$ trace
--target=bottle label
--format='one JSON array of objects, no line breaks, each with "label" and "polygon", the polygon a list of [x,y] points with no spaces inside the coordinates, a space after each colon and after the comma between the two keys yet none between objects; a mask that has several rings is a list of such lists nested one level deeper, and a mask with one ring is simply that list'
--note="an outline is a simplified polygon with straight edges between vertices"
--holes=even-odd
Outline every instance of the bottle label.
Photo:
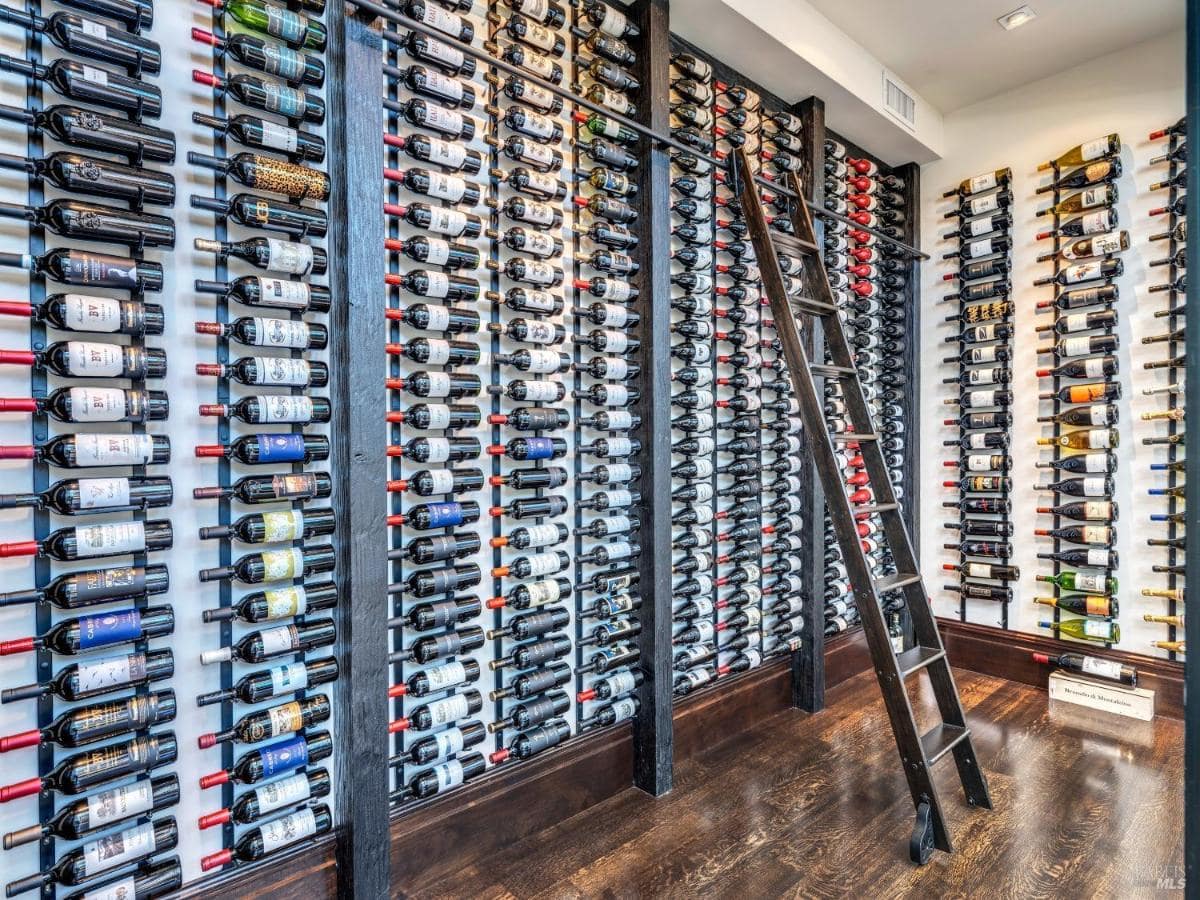
[{"label": "bottle label", "polygon": [[433,197],[446,200],[450,202],[459,202],[467,192],[467,182],[463,179],[455,176],[438,173],[430,172],[428,186],[427,195]]},{"label": "bottle label", "polygon": [[999,194],[989,194],[989,195],[971,200],[967,203],[967,215],[973,216],[995,211],[1000,208],[999,201]]},{"label": "bottle label", "polygon": [[1107,543],[1109,539],[1109,528],[1106,526],[1084,526],[1082,530],[1082,539],[1084,543]]},{"label": "bottle label", "polygon": [[458,502],[428,503],[426,509],[428,515],[429,529],[456,526],[462,523],[464,519],[464,513],[462,505]]},{"label": "bottle label", "polygon": [[1122,666],[1117,663],[1088,656],[1084,656],[1081,663],[1081,671],[1085,674],[1120,681]]},{"label": "bottle label", "polygon": [[529,577],[537,577],[554,574],[563,570],[564,566],[562,559],[557,551],[553,551],[526,557],[526,564],[529,570]]},{"label": "bottle label", "polygon": [[150,780],[144,780],[133,784],[100,792],[87,799],[88,821],[88,828],[93,830],[106,824],[138,815],[153,809],[153,790]]},{"label": "bottle label", "polygon": [[469,700],[466,694],[458,694],[431,702],[426,707],[430,715],[433,727],[452,723],[470,714]]},{"label": "bottle label", "polygon": [[[617,483],[627,481],[633,479],[633,469],[630,464],[620,463],[615,463],[607,467],[607,483]],[[707,463],[707,460],[702,461]]]},{"label": "bottle label", "polygon": [[290,548],[285,550],[265,551],[261,554],[263,570],[263,581],[276,581],[294,578],[303,572],[304,566],[303,551],[299,548]]},{"label": "bottle label", "polygon": [[[606,492],[608,508],[622,508],[631,506],[634,501],[633,493],[630,490],[613,490]],[[610,547],[610,558],[615,558],[611,556],[612,551],[612,547]]]},{"label": "bottle label", "polygon": [[252,321],[254,328],[254,338],[250,343],[254,346],[264,346],[284,348],[303,349],[307,348],[310,336],[309,326],[305,322],[274,318],[253,317]]},{"label": "bottle label", "polygon": [[1083,510],[1085,519],[1100,520],[1109,519],[1111,516],[1111,503],[1104,501],[1088,501],[1083,503]]},{"label": "bottle label", "polygon": [[[526,231],[521,249],[543,259],[557,253],[556,242],[550,234],[536,231]],[[553,312],[555,307],[553,295],[545,294],[545,298],[548,298],[549,305],[535,311]],[[555,183],[553,179],[548,179],[551,183]],[[530,307],[528,301],[525,306]]]},{"label": "bottle label", "polygon": [[298,635],[295,627],[291,625],[285,625],[260,631],[259,635],[261,643],[263,656],[267,657],[294,650],[298,645]]},{"label": "bottle label", "polygon": [[1122,241],[1119,234],[1101,234],[1092,238],[1091,245],[1091,254],[1096,256],[1112,254],[1119,252],[1123,249]]},{"label": "bottle label", "polygon": [[972,454],[967,457],[967,467],[969,471],[989,471],[993,468],[992,463],[992,459],[990,454]]},{"label": "bottle label", "polygon": [[135,552],[146,549],[144,522],[136,521],[125,523],[115,523],[104,525],[82,526],[76,528],[77,557],[82,558]]},{"label": "bottle label", "polygon": [[628,301],[631,298],[633,290],[631,283],[615,279],[605,279],[604,288],[600,296],[605,300],[612,300],[620,302]]},{"label": "bottle label", "polygon": [[108,74],[104,69],[82,64],[81,68],[83,80],[96,85],[104,86],[108,86]]},{"label": "bottle label", "polygon": [[992,565],[981,563],[967,563],[965,567],[965,571],[968,576],[989,579],[994,577],[992,573]]},{"label": "bottle label", "polygon": [[995,172],[985,174],[973,177],[969,181],[969,193],[977,193],[997,187],[998,183]]},{"label": "bottle label", "polygon": [[452,662],[444,665],[432,667],[424,671],[429,685],[429,692],[435,692],[467,682],[467,674],[463,662]]},{"label": "bottle label", "polygon": [[552,285],[559,279],[559,270],[554,266],[544,261],[526,260],[524,264],[524,281],[544,285]]},{"label": "bottle label", "polygon": [[81,467],[114,466],[119,465],[143,465],[150,462],[153,457],[153,438],[147,434],[124,434],[80,433],[75,436],[75,456],[76,466]]},{"label": "bottle label", "polygon": [[425,45],[425,56],[434,61],[442,63],[449,69],[459,69],[463,66],[464,60],[463,54],[456,49],[433,38],[426,38]]},{"label": "bottle label", "polygon": [[1110,218],[1108,210],[1102,210],[1081,216],[1082,234],[1093,234],[1106,231],[1110,228]]},{"label": "bottle label", "polygon": [[525,221],[550,227],[555,225],[557,214],[556,209],[548,204],[525,200],[524,205],[524,213],[521,218]]},{"label": "bottle label", "polygon": [[442,339],[427,339],[426,344],[428,355],[428,359],[424,361],[430,365],[445,365],[450,359],[450,343]]},{"label": "bottle label", "polygon": [[302,662],[294,662],[279,666],[269,670],[269,676],[271,680],[271,695],[276,696],[301,690],[308,686],[308,670],[306,664]]},{"label": "bottle label", "polygon": [[632,528],[632,519],[626,515],[610,516],[594,520],[591,524],[599,529],[602,536],[622,533]]},{"label": "bottle label", "polygon": [[629,389],[622,385],[607,385],[604,387],[605,395],[603,405],[610,406],[626,406],[630,401]]},{"label": "bottle label", "polygon": [[1102,264],[1098,261],[1081,263],[1068,267],[1062,274],[1065,283],[1073,284],[1096,279],[1103,278]]},{"label": "bottle label", "polygon": [[[464,119],[460,113],[446,109],[435,104],[426,102],[424,106],[424,124],[433,129],[455,136],[460,135],[463,129]],[[426,4],[428,9],[431,4]]]},{"label": "bottle label", "polygon": [[153,823],[147,823],[124,830],[113,835],[100,838],[85,844],[81,847],[84,866],[84,875],[89,877],[152,853],[155,848],[155,828]]},{"label": "bottle label", "polygon": [[302,737],[292,737],[285,740],[278,742],[258,751],[262,767],[262,777],[266,779],[287,770],[305,765],[309,757],[309,750],[307,740]]},{"label": "bottle label", "polygon": [[263,848],[263,854],[267,855],[281,848],[292,844],[317,833],[317,824],[313,808],[306,808],[259,826]]},{"label": "bottle label", "polygon": [[311,365],[307,360],[284,357],[253,357],[254,367],[254,376],[250,383],[255,385],[272,386],[306,386],[311,378]]},{"label": "bottle label", "polygon": [[137,896],[137,887],[135,877],[131,875],[113,883],[88,891],[82,895],[82,900],[130,900]]},{"label": "bottle label", "polygon": [[109,422],[123,420],[126,415],[126,392],[120,389],[107,388],[72,387],[69,393],[72,420],[78,422]]},{"label": "bottle label", "polygon": [[[299,310],[307,310],[311,297],[310,286],[304,282],[269,277],[255,276],[262,305]],[[276,248],[272,246],[270,258],[272,267],[278,270],[277,261],[285,265],[311,267],[312,259],[312,248],[302,244],[285,244],[276,240],[274,244],[307,249],[307,260],[298,251],[281,251],[276,256]],[[255,324],[285,321],[276,319],[254,319]],[[256,343],[264,343],[260,338]]]},{"label": "bottle label", "polygon": [[278,150],[288,154],[293,154],[297,152],[299,141],[299,134],[297,130],[262,118],[261,123],[261,135],[260,140],[263,147]]},{"label": "bottle label", "polygon": [[303,435],[293,434],[259,434],[255,436],[259,445],[259,461],[263,463],[270,463],[303,461],[305,456],[305,447]]},{"label": "bottle label", "polygon": [[119,331],[123,322],[120,301],[109,298],[78,294],[64,294],[63,299],[63,315],[64,323],[69,330],[114,333]]},{"label": "bottle label", "polygon": [[457,16],[452,15],[432,3],[425,3],[421,20],[426,24],[456,39],[462,31],[461,23]]},{"label": "bottle label", "polygon": [[[519,130],[536,138],[548,141],[553,138],[556,126],[553,120],[545,116],[528,111],[522,111],[523,119]],[[543,176],[542,182],[536,182],[530,177],[528,186],[537,193],[548,194],[552,197],[557,191],[557,184],[554,179]],[[547,30],[542,29],[545,33],[550,34]]]},{"label": "bottle label", "polygon": [[449,100],[457,105],[462,99],[464,95],[462,82],[433,71],[426,70],[424,74],[425,82],[425,88],[429,91]]},{"label": "bottle label", "polygon": [[304,396],[272,395],[259,395],[254,398],[258,401],[261,412],[261,422],[266,423],[307,423],[313,418],[313,403],[311,398]]},{"label": "bottle label", "polygon": [[621,458],[630,456],[634,451],[633,443],[631,439],[622,437],[607,438],[607,449],[606,456],[612,458]]},{"label": "bottle label", "polygon": [[998,348],[995,346],[984,348],[977,348],[969,350],[969,363],[990,363],[996,361]]},{"label": "bottle label", "polygon": [[[607,413],[607,428],[602,430],[616,430],[633,428],[633,414],[625,410],[614,410]],[[609,481],[624,480],[633,476],[626,476],[620,479],[610,476]]]},{"label": "bottle label", "polygon": [[1107,477],[1085,477],[1082,481],[1082,492],[1084,496],[1105,496],[1107,493]]},{"label": "bottle label", "polygon": [[253,791],[258,805],[258,813],[262,815],[303,801],[312,796],[310,780],[307,774],[300,773],[261,785]]},{"label": "bottle label", "polygon": [[130,505],[130,484],[128,476],[115,478],[78,478],[79,510],[89,510],[126,507]]},{"label": "bottle label", "polygon": [[270,112],[275,112],[290,118],[299,118],[303,116],[306,108],[306,94],[302,91],[277,82],[262,81],[263,107]]},{"label": "bottle label", "polygon": [[80,695],[103,691],[142,680],[146,676],[145,656],[141,654],[126,654],[121,656],[106,657],[95,661],[78,663],[76,674],[77,689]]},{"label": "bottle label", "polygon": [[991,218],[989,218],[975,220],[969,223],[969,236],[976,237],[990,232],[993,230]]},{"label": "bottle label", "polygon": [[530,51],[522,51],[522,59],[519,65],[534,74],[551,81],[555,73],[555,64],[544,55]]},{"label": "bottle label", "polygon": [[429,230],[439,233],[454,236],[461,235],[466,229],[469,221],[466,214],[457,210],[447,208],[431,207],[430,211]]},{"label": "bottle label", "polygon": [[554,439],[547,437],[530,437],[524,439],[526,451],[525,459],[530,461],[553,458],[554,452]]},{"label": "bottle label", "polygon": [[[297,540],[302,536],[304,525],[304,513],[298,510],[268,512],[263,514],[263,542],[268,543]],[[275,480],[294,478],[298,476],[275,476]],[[300,614],[295,611],[283,614]],[[295,496],[289,493],[280,496]],[[298,590],[294,588],[287,590]]]},{"label": "bottle label", "polygon": [[251,740],[256,741],[298,731],[303,725],[303,717],[300,703],[295,701],[266,710],[267,716],[267,722],[260,724],[254,724],[248,733]]},{"label": "bottle label", "polygon": [[305,71],[305,62],[302,54],[290,48],[277,44],[263,41],[260,49],[263,55],[262,69],[269,74],[277,75],[289,81],[297,80]]},{"label": "bottle label", "polygon": [[610,708],[614,716],[613,721],[614,724],[631,719],[637,712],[637,700],[631,697],[618,700],[612,704]]},{"label": "bottle label", "polygon": [[701,642],[708,642],[714,639],[715,633],[715,626],[710,620],[698,619],[693,626],[697,635],[697,640]]},{"label": "bottle label", "polygon": [[685,683],[689,685],[691,690],[697,688],[709,682],[712,678],[712,672],[708,669],[694,669],[687,672],[684,678]]},{"label": "bottle label", "polygon": [[461,785],[465,779],[465,775],[461,761],[454,759],[438,765],[432,769],[437,779],[437,788],[439,792]]},{"label": "bottle label", "polygon": [[[1106,549],[1088,549],[1086,552],[1086,564],[1093,567],[1106,568],[1110,566],[1110,552]],[[1107,608],[1098,612],[1094,612],[1089,608],[1089,615],[1107,615]]]},{"label": "bottle label", "polygon": [[1081,314],[1071,314],[1061,318],[1060,322],[1067,332],[1077,332],[1088,328],[1088,315],[1085,313]]},{"label": "bottle label", "polygon": [[1108,195],[1107,188],[1103,186],[1097,186],[1082,191],[1080,195],[1080,208],[1084,209],[1102,205],[1107,203]]},{"label": "bottle label", "polygon": [[[454,480],[454,474],[450,469],[426,470],[429,483],[427,494],[442,494],[449,493],[453,490]],[[442,459],[433,461],[444,461],[448,456],[449,441],[443,439],[439,439],[446,449],[446,453]]]},{"label": "bottle label", "polygon": [[1084,143],[1080,146],[1081,156],[1081,161],[1086,162],[1106,156],[1109,150],[1109,138],[1107,136]]},{"label": "bottle label", "polygon": [[1099,640],[1108,641],[1112,640],[1112,630],[1109,622],[1089,619],[1084,619],[1082,622],[1083,632],[1084,636],[1092,639]]},{"label": "bottle label", "polygon": [[526,526],[525,531],[529,547],[539,547],[550,546],[559,542],[560,534],[558,526],[550,524]]},{"label": "bottle label", "polygon": [[[427,438],[425,448],[425,462],[444,462],[449,460],[450,452],[450,441],[445,438]],[[429,471],[433,477],[454,477],[448,472],[439,472]],[[449,489],[445,490],[434,489],[429,493],[447,493]]]}]

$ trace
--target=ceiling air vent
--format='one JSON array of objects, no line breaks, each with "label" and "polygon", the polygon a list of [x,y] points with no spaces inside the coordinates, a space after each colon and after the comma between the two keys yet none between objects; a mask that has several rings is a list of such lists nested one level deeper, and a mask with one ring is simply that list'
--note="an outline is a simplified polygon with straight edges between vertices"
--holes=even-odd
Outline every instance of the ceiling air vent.
[{"label": "ceiling air vent", "polygon": [[882,73],[883,87],[883,104],[886,111],[894,118],[911,131],[915,131],[915,113],[916,103],[909,88],[905,85],[894,75],[885,69]]}]

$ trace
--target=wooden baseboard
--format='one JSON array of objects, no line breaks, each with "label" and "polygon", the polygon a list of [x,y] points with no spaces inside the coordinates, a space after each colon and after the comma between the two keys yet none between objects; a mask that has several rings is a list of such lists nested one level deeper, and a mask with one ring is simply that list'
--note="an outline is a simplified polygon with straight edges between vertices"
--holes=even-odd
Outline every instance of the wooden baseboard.
[{"label": "wooden baseboard", "polygon": [[1138,670],[1139,685],[1156,691],[1156,713],[1164,717],[1183,719],[1183,699],[1184,667],[1182,663],[1136,655],[1115,650],[1093,649],[1079,643],[1059,641],[1044,637],[991,627],[964,623],[948,618],[939,618],[938,623],[951,665],[962,668],[1046,689],[1051,668],[1031,659],[1034,652],[1056,655],[1065,652],[1080,652],[1132,666]]}]

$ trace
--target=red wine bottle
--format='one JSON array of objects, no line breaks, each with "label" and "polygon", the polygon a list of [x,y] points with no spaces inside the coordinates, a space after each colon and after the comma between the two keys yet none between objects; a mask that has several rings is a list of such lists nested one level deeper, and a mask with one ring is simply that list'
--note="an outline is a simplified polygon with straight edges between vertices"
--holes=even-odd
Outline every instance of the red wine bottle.
[{"label": "red wine bottle", "polygon": [[0,694],[0,703],[7,703],[53,695],[72,702],[97,696],[135,686],[145,685],[171,677],[174,672],[174,661],[171,649],[123,654],[79,662],[62,668],[47,682],[5,689]]},{"label": "red wine bottle", "polygon": [[271,433],[244,436],[227,445],[200,445],[195,450],[196,457],[221,457],[233,459],[248,465],[259,465],[292,462],[306,463],[328,459],[331,450],[328,438],[321,435]]},{"label": "red wine bottle", "polygon": [[77,200],[59,199],[38,207],[0,202],[0,217],[23,219],[32,224],[42,226],[57,234],[74,239],[124,244],[134,247],[173,247],[175,242],[175,229],[173,220],[169,217]]},{"label": "red wine bottle", "polygon": [[281,655],[303,652],[331,645],[336,638],[336,630],[333,620],[328,618],[302,622],[302,624],[284,625],[248,633],[233,645],[201,653],[201,663],[206,665],[236,660],[252,663],[260,663]]},{"label": "red wine bottle", "polygon": [[[156,206],[173,206],[175,197],[175,179],[171,173],[131,167],[105,159],[60,150],[35,159],[7,154],[0,155],[0,167],[25,172],[34,178],[52,185],[64,191]],[[0,19],[9,10],[5,6],[0,13]]]},{"label": "red wine bottle", "polygon": [[299,731],[304,728],[327,721],[332,713],[330,701],[326,694],[316,694],[302,699],[248,713],[243,716],[229,728],[220,732],[201,734],[198,739],[199,749],[207,749],[224,742],[256,743]]},{"label": "red wine bottle", "polygon": [[[277,511],[250,514],[242,517],[229,525],[201,527],[200,539],[232,538],[244,543],[272,543],[301,540],[332,534],[335,529],[335,518],[333,510],[329,508]],[[285,478],[290,476],[274,476],[278,478]]]},{"label": "red wine bottle", "polygon": [[231,822],[244,825],[256,822],[273,812],[303,803],[308,800],[327,796],[331,790],[331,779],[327,770],[323,768],[317,768],[267,782],[242,794],[231,806],[199,817],[199,826],[201,830]]},{"label": "red wine bottle", "polygon": [[219,133],[225,134],[244,146],[283,152],[298,158],[318,163],[324,160],[326,153],[326,144],[322,137],[314,133],[300,130],[252,115],[238,115],[228,119],[221,119],[195,112],[191,115],[193,122],[210,128]]},{"label": "red wine bottle", "polygon": [[21,268],[61,283],[89,287],[108,287],[126,290],[158,292],[163,288],[163,269],[161,264],[129,258],[72,249],[61,248],[51,250],[39,257],[26,254],[0,253],[0,266]]},{"label": "red wine bottle", "polygon": [[327,758],[332,754],[333,746],[332,740],[327,730],[304,735],[294,735],[261,748],[243,754],[231,769],[218,771],[201,777],[198,783],[203,790],[232,782],[243,784],[255,784],[284,773],[291,774],[294,770]]},{"label": "red wine bottle", "polygon": [[286,81],[320,87],[325,81],[325,65],[320,56],[303,53],[281,43],[250,34],[233,32],[222,39],[203,29],[191,28],[192,39],[215,48],[217,54],[228,55],[247,67],[281,78]]},{"label": "red wine bottle", "polygon": [[198,574],[201,582],[231,579],[243,584],[255,584],[300,578],[332,571],[335,567],[336,553],[331,544],[264,551],[243,556],[230,565],[201,569]]},{"label": "red wine bottle", "polygon": [[[202,487],[193,489],[193,498],[198,499],[236,499],[245,504],[273,503],[282,500],[299,501],[328,498],[332,492],[332,477],[326,472],[304,472],[288,475],[245,476],[228,486]],[[235,533],[217,531],[212,536],[225,537]],[[287,523],[279,522],[279,527],[288,528]],[[201,533],[202,540],[208,535]]]},{"label": "red wine bottle", "polygon": [[119,476],[110,478],[88,478],[68,479],[57,482],[40,494],[0,494],[0,510],[27,507],[52,510],[62,515],[86,515],[118,511],[151,509],[170,505],[173,499],[172,479],[165,477]]},{"label": "red wine bottle", "polygon": [[34,80],[47,82],[55,91],[67,98],[95,104],[104,109],[116,109],[134,113],[143,118],[158,118],[162,112],[162,97],[160,89],[153,84],[105,69],[92,66],[64,57],[55,60],[48,65],[0,54],[0,71],[14,72]]},{"label": "red wine bottle", "polygon": [[[140,72],[156,75],[161,71],[161,49],[158,44],[137,32],[112,28],[94,19],[63,12],[55,13],[48,17],[43,17],[27,12],[6,8],[0,11],[0,20],[23,27],[28,31],[45,35],[57,46],[77,56],[126,67],[133,74]],[[103,16],[111,14],[109,10],[85,4],[78,4],[87,12]]]},{"label": "red wine bottle", "polygon": [[329,398],[285,395],[257,395],[243,398],[233,403],[219,404],[202,404],[199,409],[199,415],[227,418],[235,418],[250,424],[305,424],[329,422],[332,416],[332,406]]},{"label": "red wine bottle", "polygon": [[61,422],[141,422],[166,419],[169,411],[168,395],[164,392],[95,387],[63,387],[42,398],[0,398],[0,412],[16,412],[45,413]]},{"label": "red wine bottle", "polygon": [[78,148],[113,153],[150,162],[173,163],[175,156],[175,138],[173,132],[139,123],[120,116],[110,116],[95,110],[60,104],[33,111],[10,106],[0,106],[0,118],[25,124],[35,131],[45,133],[61,143]]},{"label": "red wine bottle", "polygon": [[61,714],[45,727],[0,737],[0,753],[52,743],[64,748],[78,748],[111,737],[134,731],[139,731],[175,720],[176,702],[174,691],[166,690],[71,709]]},{"label": "red wine bottle", "polygon": [[296,199],[327,200],[330,190],[330,179],[326,173],[302,165],[255,153],[244,151],[221,158],[192,151],[188,155],[189,165],[198,166],[225,174],[245,186],[272,192]]},{"label": "red wine bottle", "polygon": [[0,787],[0,803],[46,791],[56,791],[70,795],[78,795],[92,788],[120,779],[142,774],[176,761],[178,754],[177,742],[173,732],[164,732],[157,735],[136,738],[128,741],[82,752],[63,759],[47,775]]},{"label": "red wine bottle", "polygon": [[328,217],[324,211],[254,194],[239,193],[225,199],[191,195],[191,208],[211,211],[247,227],[263,230],[280,232],[303,237],[321,237],[325,235],[328,227]]},{"label": "red wine bottle", "polygon": [[47,649],[63,655],[75,655],[104,647],[172,634],[175,626],[173,608],[169,606],[121,609],[62,620],[41,636],[28,637],[0,642],[0,656],[29,652],[40,649]]},{"label": "red wine bottle", "polygon": [[127,334],[137,336],[163,334],[165,324],[163,306],[106,297],[78,294],[52,294],[36,307],[21,301],[0,301],[0,315],[21,316],[48,323],[61,330],[74,332]]},{"label": "red wine bottle", "polygon": [[5,834],[2,841],[5,850],[50,837],[71,841],[85,839],[93,833],[134,817],[163,810],[179,802],[179,778],[174,773],[156,778],[142,777],[131,783],[102,791],[64,806],[47,822],[30,826]]},{"label": "red wine bottle", "polygon": [[196,700],[198,706],[233,701],[247,704],[256,703],[293,693],[336,680],[340,672],[336,658],[328,657],[322,659],[288,663],[244,675],[230,688],[199,695]]},{"label": "red wine bottle", "polygon": [[241,835],[234,846],[203,857],[200,863],[202,872],[227,865],[232,862],[246,863],[253,862],[301,841],[332,830],[332,818],[329,808],[322,804],[302,809],[248,830]]}]

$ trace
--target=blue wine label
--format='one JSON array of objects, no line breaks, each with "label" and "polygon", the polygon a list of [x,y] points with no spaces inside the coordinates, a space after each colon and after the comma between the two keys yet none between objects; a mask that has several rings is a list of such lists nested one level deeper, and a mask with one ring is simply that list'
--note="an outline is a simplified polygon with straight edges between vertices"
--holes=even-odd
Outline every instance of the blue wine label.
[{"label": "blue wine label", "polygon": [[548,437],[531,437],[525,439],[527,452],[526,460],[534,460],[549,459],[553,457],[553,449],[554,451],[553,439]]},{"label": "blue wine label", "polygon": [[297,80],[304,72],[305,62],[301,54],[289,48],[276,44],[264,42],[262,50],[265,61],[264,70],[270,74],[281,76],[285,79],[291,81]]},{"label": "blue wine label", "polygon": [[130,609],[80,617],[79,622],[79,650],[87,650],[110,644],[138,640],[142,635],[142,623],[140,611],[136,609]]},{"label": "blue wine label", "polygon": [[303,461],[305,454],[304,436],[300,434],[259,434],[255,436],[260,444],[259,461],[265,464],[270,463]]},{"label": "blue wine label", "polygon": [[264,7],[268,17],[267,33],[274,37],[278,37],[290,43],[301,43],[304,38],[306,26],[302,17],[286,8],[268,2]]},{"label": "blue wine label", "polygon": [[290,118],[298,118],[302,116],[305,110],[305,96],[302,91],[279,84],[266,82],[262,85],[264,97],[264,108],[269,111],[279,113]]},{"label": "blue wine label", "polygon": [[429,503],[427,507],[429,514],[429,527],[434,528],[456,526],[463,523],[463,515],[462,504],[455,502]]},{"label": "blue wine label", "polygon": [[260,751],[260,756],[262,764],[262,778],[265,779],[306,764],[308,759],[308,747],[307,740],[303,737],[292,737],[267,746]]}]

